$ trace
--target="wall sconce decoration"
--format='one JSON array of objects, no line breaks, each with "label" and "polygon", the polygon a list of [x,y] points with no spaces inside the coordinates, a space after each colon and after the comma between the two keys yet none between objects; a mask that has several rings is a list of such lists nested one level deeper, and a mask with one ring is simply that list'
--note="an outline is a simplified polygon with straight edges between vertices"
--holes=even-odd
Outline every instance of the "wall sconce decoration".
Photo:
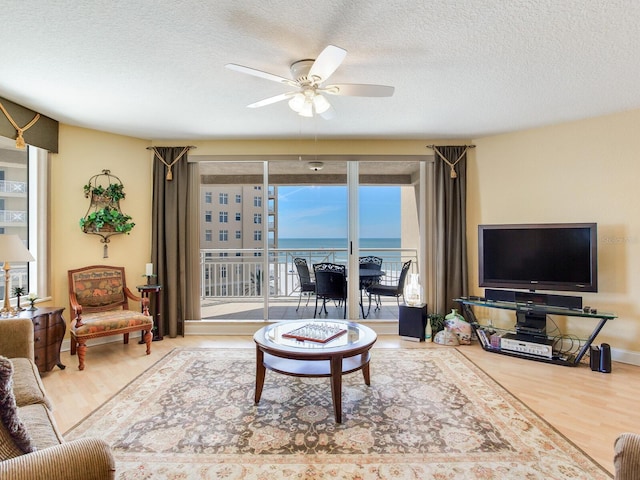
[{"label": "wall sconce decoration", "polygon": [[103,258],[108,258],[108,244],[111,236],[119,234],[128,234],[135,225],[131,216],[122,213],[119,203],[125,196],[123,185],[119,178],[111,174],[109,170],[103,170],[101,174],[94,175],[84,187],[85,198],[90,198],[90,204],[85,216],[80,219],[80,227],[84,233],[97,235],[101,237],[104,244]]}]

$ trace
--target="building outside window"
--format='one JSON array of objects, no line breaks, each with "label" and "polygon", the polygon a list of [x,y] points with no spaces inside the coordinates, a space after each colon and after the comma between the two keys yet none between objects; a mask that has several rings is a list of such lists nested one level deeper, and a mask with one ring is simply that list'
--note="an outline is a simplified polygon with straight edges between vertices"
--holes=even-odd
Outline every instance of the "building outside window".
[{"label": "building outside window", "polygon": [[235,237],[236,239],[240,239],[242,238],[241,231],[242,230],[236,230],[235,233]]},{"label": "building outside window", "polygon": [[208,229],[209,230],[205,230],[205,241],[210,242],[213,240],[212,235],[212,230]]},{"label": "building outside window", "polygon": [[209,222],[208,223],[212,222],[212,211],[205,211],[205,222]]},{"label": "building outside window", "polygon": [[228,193],[220,193],[219,196],[219,203],[222,204],[228,204]]},{"label": "building outside window", "polygon": [[254,240],[258,241],[262,240],[262,231],[260,230],[255,230],[254,233]]},{"label": "building outside window", "polygon": [[222,223],[228,223],[228,212],[224,211],[220,211],[222,212],[219,212],[219,222]]},{"label": "building outside window", "polygon": [[235,202],[237,203],[241,203],[242,201],[242,195],[238,194],[236,194],[235,197]]},{"label": "building outside window", "polygon": [[260,196],[255,196],[254,199],[254,207],[261,207],[262,205],[262,197]]},{"label": "building outside window", "polygon": [[241,221],[241,213],[236,213],[235,216],[235,220],[237,221]]},{"label": "building outside window", "polygon": [[212,203],[212,192],[205,192],[205,203],[209,203],[208,204]]},{"label": "building outside window", "polygon": [[254,224],[261,224],[262,222],[262,214],[257,213],[255,214],[254,215]]},{"label": "building outside window", "polygon": [[227,230],[224,229],[219,231],[219,241],[223,241],[224,242],[228,241],[228,230]]},{"label": "building outside window", "polygon": [[[11,262],[9,274],[11,286],[22,288],[26,295],[30,292],[37,292],[39,297],[47,297],[49,290],[46,269],[47,236],[37,234],[46,229],[47,222],[46,211],[48,205],[47,196],[48,172],[48,152],[31,146],[23,150],[16,149],[15,140],[0,138],[0,234],[17,235],[35,258],[32,262]],[[0,284],[0,300],[5,297],[5,283],[3,280]],[[9,291],[7,296],[11,299],[13,291]]]}]

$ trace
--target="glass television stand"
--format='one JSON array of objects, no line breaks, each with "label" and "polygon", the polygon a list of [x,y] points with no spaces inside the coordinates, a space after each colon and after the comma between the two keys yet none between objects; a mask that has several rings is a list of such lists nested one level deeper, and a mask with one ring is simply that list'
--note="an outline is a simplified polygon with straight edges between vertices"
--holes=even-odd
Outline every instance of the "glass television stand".
[{"label": "glass television stand", "polygon": [[[610,313],[600,312],[590,309],[575,309],[525,303],[486,300],[478,297],[461,297],[453,300],[460,304],[464,315],[471,324],[478,339],[484,350],[492,352],[554,364],[569,366],[577,366],[580,362],[607,321],[615,319],[617,315]],[[555,350],[554,339],[546,336],[546,315],[555,315],[573,317],[580,317],[599,321],[588,338],[584,341],[576,353],[563,353]],[[514,311],[518,320],[515,332],[496,329],[479,323],[472,307],[493,308]],[[496,332],[488,335],[492,331]]]}]

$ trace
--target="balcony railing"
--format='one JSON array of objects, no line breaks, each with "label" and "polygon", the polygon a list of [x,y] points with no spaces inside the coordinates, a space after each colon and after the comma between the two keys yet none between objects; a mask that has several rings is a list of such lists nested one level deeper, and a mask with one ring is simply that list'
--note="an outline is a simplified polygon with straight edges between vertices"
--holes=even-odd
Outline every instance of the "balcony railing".
[{"label": "balcony railing", "polygon": [[27,183],[25,182],[14,181],[4,180],[0,180],[0,193],[25,194],[27,193]]},{"label": "balcony railing", "polygon": [[0,223],[9,224],[25,224],[26,226],[27,220],[27,213],[28,212],[24,211],[0,210]]},{"label": "balcony railing", "polygon": [[[230,300],[236,299],[259,298],[263,296],[263,256],[255,256],[260,250],[248,249],[229,250],[225,249],[202,249],[200,254],[201,262],[201,298],[222,298]],[[326,262],[347,264],[347,249],[330,249],[318,250],[288,249],[274,249],[269,251],[268,283],[270,297],[284,297],[297,296],[299,291],[299,280],[293,259],[299,257],[306,260],[313,276],[312,264]],[[382,269],[385,273],[381,283],[396,285],[404,262],[412,259],[411,272],[418,273],[417,250],[396,248],[359,249],[362,256],[375,255],[383,258]]]}]

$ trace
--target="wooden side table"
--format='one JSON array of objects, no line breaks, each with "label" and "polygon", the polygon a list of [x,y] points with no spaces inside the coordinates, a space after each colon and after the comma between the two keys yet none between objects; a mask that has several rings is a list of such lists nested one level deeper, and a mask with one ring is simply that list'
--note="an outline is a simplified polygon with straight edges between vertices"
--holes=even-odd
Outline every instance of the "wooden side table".
[{"label": "wooden side table", "polygon": [[60,362],[60,351],[62,342],[65,335],[66,328],[66,324],[62,314],[64,307],[41,307],[34,310],[27,309],[20,311],[17,318],[28,318],[32,320],[34,328],[34,361],[37,366],[40,373],[44,373],[50,371],[56,366],[63,370],[67,367]]},{"label": "wooden side table", "polygon": [[[135,287],[143,298],[150,298],[150,294],[154,293],[154,306],[151,311],[154,322],[153,335],[153,341],[159,341],[163,340],[163,328],[161,316],[161,297],[162,285],[140,285]],[[151,306],[151,299],[150,304]]]}]

